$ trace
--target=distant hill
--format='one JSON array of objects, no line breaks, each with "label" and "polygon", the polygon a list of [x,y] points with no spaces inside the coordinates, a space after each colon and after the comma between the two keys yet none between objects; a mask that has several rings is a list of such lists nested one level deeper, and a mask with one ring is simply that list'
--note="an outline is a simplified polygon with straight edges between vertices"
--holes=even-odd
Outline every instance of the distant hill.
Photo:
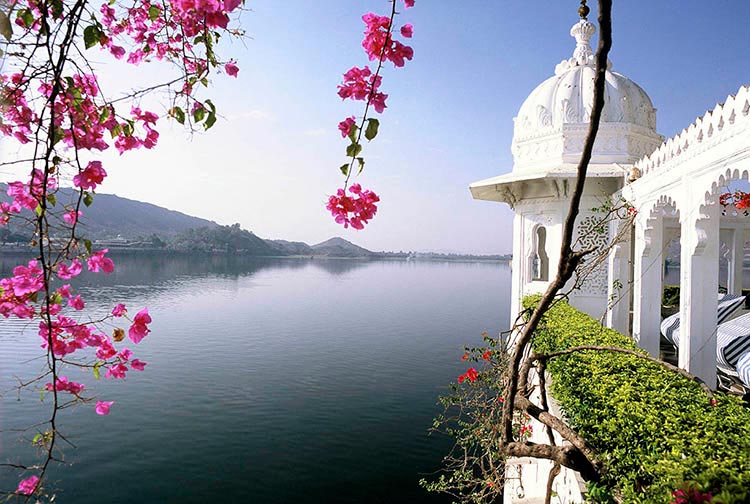
[{"label": "distant hill", "polygon": [[[151,204],[108,194],[96,194],[93,205],[89,207],[81,206],[83,214],[80,220],[79,236],[90,239],[100,246],[116,250],[141,250],[147,253],[158,248],[165,253],[224,253],[251,256],[289,256],[398,259],[403,260],[492,260],[510,258],[503,256],[483,256],[405,252],[373,252],[339,237],[335,237],[311,246],[305,243],[279,239],[267,240],[259,237],[237,224],[223,226],[212,221],[188,215]],[[12,220],[9,226],[0,227],[0,246],[15,247],[27,247],[33,231],[33,225],[22,225],[23,220]],[[58,190],[56,208],[60,209],[66,204],[72,204],[78,193],[69,188]],[[0,201],[9,201],[6,184],[0,183]],[[31,212],[24,210],[28,217]]]},{"label": "distant hill", "polygon": [[266,243],[279,255],[303,255],[307,256],[315,254],[315,250],[309,245],[303,242],[295,242],[284,240],[266,240]]},{"label": "distant hill", "polygon": [[[168,238],[194,228],[214,228],[219,225],[212,221],[188,215],[151,204],[108,194],[99,193],[95,195],[94,204],[88,208],[81,204],[80,234],[89,239],[113,238],[119,236],[129,239],[149,236],[155,234],[163,238]],[[71,189],[62,187],[57,194],[57,205],[73,204],[78,194]],[[7,184],[0,183],[0,200],[9,201],[7,194]]]},{"label": "distant hill", "polygon": [[339,257],[367,257],[374,256],[374,253],[364,248],[358,246],[340,237],[335,237],[320,243],[316,244],[311,247],[315,254],[316,255]]},{"label": "distant hill", "polygon": [[215,222],[161,207],[155,205],[108,194],[96,194],[94,205],[83,210],[83,215],[80,222],[83,226],[84,233],[97,238],[114,237],[118,235],[127,238],[132,238],[156,234],[164,239],[194,228],[214,228],[218,226]]}]

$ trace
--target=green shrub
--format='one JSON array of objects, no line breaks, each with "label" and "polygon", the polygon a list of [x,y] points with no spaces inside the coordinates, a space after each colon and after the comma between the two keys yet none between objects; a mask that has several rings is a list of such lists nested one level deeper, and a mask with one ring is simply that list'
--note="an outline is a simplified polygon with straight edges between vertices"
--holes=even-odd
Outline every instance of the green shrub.
[{"label": "green shrub", "polygon": [[[595,448],[606,468],[602,484],[629,503],[669,503],[672,499],[672,491],[689,485],[714,494],[714,502],[735,503],[750,503],[750,414],[737,397],[716,393],[714,405],[697,384],[665,368],[633,356],[611,352],[588,351],[552,359],[547,367],[552,377],[552,395],[560,405],[571,425]],[[581,345],[617,346],[632,349],[637,348],[631,339],[601,325],[596,320],[560,301],[548,311],[534,336],[533,347],[536,352],[549,352]],[[538,296],[524,299],[525,306],[535,306]]]},{"label": "green shrub", "polygon": [[680,298],[680,285],[665,285],[663,289],[662,302],[662,306],[678,306]]}]

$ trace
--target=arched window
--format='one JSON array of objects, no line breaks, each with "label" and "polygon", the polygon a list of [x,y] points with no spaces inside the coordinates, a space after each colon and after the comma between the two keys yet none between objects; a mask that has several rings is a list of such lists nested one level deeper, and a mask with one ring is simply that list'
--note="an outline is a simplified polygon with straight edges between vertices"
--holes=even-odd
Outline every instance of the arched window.
[{"label": "arched window", "polygon": [[533,239],[533,249],[530,259],[531,281],[549,281],[549,260],[546,251],[546,228],[542,225],[535,227]]}]

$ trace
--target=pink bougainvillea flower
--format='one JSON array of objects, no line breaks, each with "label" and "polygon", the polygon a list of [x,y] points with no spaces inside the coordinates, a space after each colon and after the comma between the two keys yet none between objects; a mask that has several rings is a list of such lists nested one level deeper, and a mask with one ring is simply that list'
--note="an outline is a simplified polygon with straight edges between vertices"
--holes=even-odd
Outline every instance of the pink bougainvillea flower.
[{"label": "pink bougainvillea flower", "polygon": [[69,299],[68,301],[68,305],[76,310],[80,311],[81,310],[85,307],[84,301],[82,299],[80,295],[76,295],[76,296]]},{"label": "pink bougainvillea flower", "polygon": [[68,381],[67,377],[61,375],[56,381],[54,388],[52,383],[47,383],[45,386],[48,391],[56,390],[59,391],[66,391],[72,394],[78,395],[85,387],[83,384],[71,381]]},{"label": "pink bougainvillea flower", "polygon": [[97,357],[102,360],[107,360],[117,354],[116,350],[112,344],[109,340],[105,339],[105,340],[100,342],[99,347],[96,352]]},{"label": "pink bougainvillea flower", "polygon": [[72,260],[70,266],[63,264],[58,265],[57,273],[58,277],[65,280],[70,279],[75,276],[79,275],[82,271],[83,265],[78,258]]},{"label": "pink bougainvillea flower", "polygon": [[133,360],[129,362],[133,370],[143,371],[144,369],[147,364],[147,362],[139,360],[140,359],[133,359]]},{"label": "pink bougainvillea flower", "polygon": [[39,477],[35,475],[31,476],[31,477],[21,480],[18,485],[16,492],[22,495],[32,495],[35,491],[39,482]]},{"label": "pink bougainvillea flower", "polygon": [[99,272],[101,268],[101,270],[106,274],[112,273],[114,269],[114,264],[112,260],[106,257],[104,257],[107,252],[108,254],[108,249],[104,249],[96,252],[95,251],[87,261],[88,269],[93,272]]},{"label": "pink bougainvillea flower", "polygon": [[230,61],[230,62],[226,63],[224,67],[225,71],[226,71],[227,75],[235,77],[237,77],[239,70],[237,66],[234,62]]},{"label": "pink bougainvillea flower", "polygon": [[81,211],[80,211],[71,210],[63,214],[63,217],[64,221],[70,225],[73,225],[77,223],[79,217],[83,215]]},{"label": "pink bougainvillea flower", "polygon": [[400,31],[402,36],[406,38],[412,38],[413,34],[413,25],[409,23],[401,27]]},{"label": "pink bougainvillea flower", "polygon": [[137,314],[133,320],[133,324],[130,326],[128,334],[131,340],[137,345],[151,330],[146,326],[153,321],[148,313],[148,309],[145,308]]},{"label": "pink bougainvillea flower", "polygon": [[696,489],[681,489],[671,492],[674,499],[670,504],[695,504],[710,503],[714,496],[710,493],[704,493]]},{"label": "pink bougainvillea flower", "polygon": [[110,408],[114,403],[114,401],[98,401],[95,408],[96,414],[104,416],[110,414]]},{"label": "pink bougainvillea flower", "polygon": [[410,8],[414,6],[415,0],[404,0],[405,9],[406,8]]},{"label": "pink bougainvillea flower", "polygon": [[112,311],[112,315],[115,317],[120,317],[124,315],[127,311],[127,310],[124,304],[119,303],[114,307]]},{"label": "pink bougainvillea flower", "polygon": [[346,138],[350,133],[352,128],[355,124],[355,116],[351,116],[342,121],[338,124],[338,128],[341,132],[342,138]]},{"label": "pink bougainvillea flower", "polygon": [[351,225],[355,229],[360,230],[374,217],[377,211],[376,203],[381,200],[375,193],[369,190],[363,190],[359,184],[354,184],[348,189],[354,196],[347,196],[344,189],[338,189],[337,194],[330,196],[326,207],[331,213],[337,223],[343,224],[346,229]]},{"label": "pink bougainvillea flower", "polygon": [[124,379],[129,368],[122,363],[117,363],[117,364],[110,366],[107,370],[105,374],[105,378]]},{"label": "pink bougainvillea flower", "polygon": [[88,163],[87,167],[73,178],[74,185],[85,190],[94,190],[98,184],[101,184],[107,172],[102,167],[102,163],[99,161],[92,161]]}]

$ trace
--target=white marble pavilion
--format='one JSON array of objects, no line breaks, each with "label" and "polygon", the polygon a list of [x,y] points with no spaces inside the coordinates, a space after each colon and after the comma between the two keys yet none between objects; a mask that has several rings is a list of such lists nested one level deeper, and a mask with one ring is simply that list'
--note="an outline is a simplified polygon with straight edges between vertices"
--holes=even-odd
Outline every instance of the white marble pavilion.
[{"label": "white marble pavilion", "polygon": [[[605,106],[588,174],[577,227],[578,248],[608,250],[609,256],[596,265],[589,260],[585,282],[570,295],[572,304],[623,333],[632,335],[641,347],[658,357],[665,252],[670,241],[680,240],[681,323],[679,365],[711,385],[716,383],[716,330],[720,253],[728,260],[728,292],[740,293],[742,286],[742,263],[750,218],[719,205],[719,196],[732,181],[748,178],[750,171],[750,88],[745,86],[667,142],[656,130],[656,111],[646,92],[627,77],[608,69],[606,76]],[[515,211],[514,230],[511,321],[516,319],[523,296],[545,290],[555,273],[559,256],[562,227],[587,131],[593,101],[594,59],[590,41],[596,26],[583,18],[570,29],[576,43],[573,56],[557,65],[553,76],[541,83],[522,104],[515,121],[512,149],[514,160],[512,172],[473,183],[470,187],[473,198],[507,203]],[[590,210],[608,200],[623,197],[638,210],[631,229],[624,229],[626,240],[609,247],[618,225],[611,225],[608,232],[600,230],[601,214]]]}]

